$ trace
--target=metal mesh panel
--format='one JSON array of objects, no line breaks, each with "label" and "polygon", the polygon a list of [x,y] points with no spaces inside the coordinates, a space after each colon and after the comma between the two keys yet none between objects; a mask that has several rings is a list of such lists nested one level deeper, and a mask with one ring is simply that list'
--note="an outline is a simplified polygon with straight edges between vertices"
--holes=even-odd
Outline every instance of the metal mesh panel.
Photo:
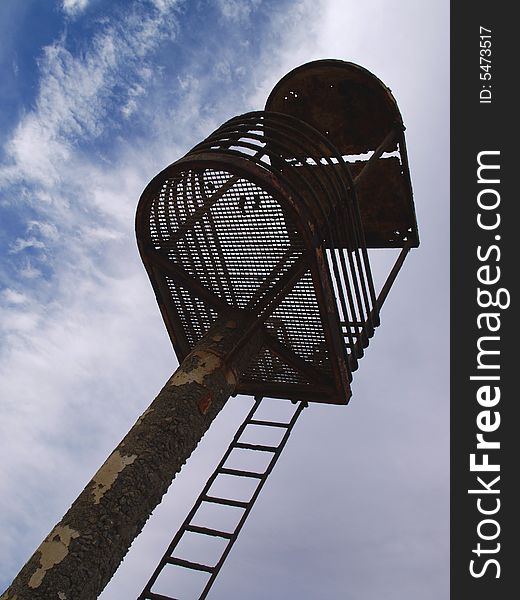
[{"label": "metal mesh panel", "polygon": [[[346,355],[352,355],[350,368],[356,369],[357,362],[379,322],[375,293],[357,201],[348,165],[327,139],[303,122],[298,122],[286,115],[274,113],[254,112],[231,119],[193,149],[192,153],[210,150],[225,153],[247,155],[250,160],[272,172],[298,194],[302,209],[306,209],[318,228],[320,240],[325,246],[338,249],[327,254],[328,268],[335,294],[337,308],[342,323],[360,326],[346,328],[344,333]],[[285,219],[288,230],[294,230],[294,225]],[[303,308],[298,311],[301,316],[307,312]]]},{"label": "metal mesh panel", "polygon": [[[314,366],[326,371],[330,370],[327,359],[328,355],[321,317],[316,300],[313,282],[310,273],[306,273],[284,300],[273,313],[273,319],[283,323],[283,328],[279,327],[277,331],[277,338],[291,347],[296,354]],[[309,345],[309,339],[313,339],[313,343]]]},{"label": "metal mesh panel", "polygon": [[304,376],[281,361],[268,349],[264,349],[257,357],[247,370],[242,376],[242,381],[246,383],[259,383],[268,381],[273,383],[296,384],[310,385],[310,383]]},{"label": "metal mesh panel", "polygon": [[[164,183],[151,204],[150,221],[151,240],[156,250],[181,267],[192,278],[197,280],[208,290],[231,306],[250,310],[260,315],[268,310],[274,287],[304,253],[304,243],[293,235],[289,236],[283,212],[279,204],[271,195],[254,183],[227,172],[212,169],[198,170],[186,169]],[[282,343],[315,367],[327,372],[325,343],[318,305],[311,276],[308,271],[266,321],[266,329]],[[166,277],[167,286],[189,343],[193,345],[203,336],[218,315],[216,310],[188,290],[178,285],[174,278]],[[265,381],[304,384],[309,382],[303,375],[281,361],[266,349],[256,359],[244,376],[244,381],[253,382]]]},{"label": "metal mesh panel", "polygon": [[[303,244],[299,241],[289,239],[280,205],[269,194],[254,183],[227,173],[207,169],[201,172],[185,171],[174,179],[166,182],[152,205],[150,225],[152,240],[156,249],[181,266],[213,293],[231,305],[241,308],[252,305],[265,296],[276,281],[303,253]],[[198,215],[197,210],[211,202],[210,209]],[[213,201],[210,196],[220,193],[226,183],[228,188]],[[258,291],[259,286],[273,273],[268,284]]]}]

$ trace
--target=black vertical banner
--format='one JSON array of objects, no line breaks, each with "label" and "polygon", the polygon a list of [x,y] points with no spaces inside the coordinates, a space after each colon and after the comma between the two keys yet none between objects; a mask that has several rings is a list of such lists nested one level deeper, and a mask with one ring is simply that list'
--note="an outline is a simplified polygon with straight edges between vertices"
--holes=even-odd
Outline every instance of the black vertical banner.
[{"label": "black vertical banner", "polygon": [[520,192],[513,183],[520,172],[520,153],[512,148],[519,138],[519,104],[516,99],[520,32],[513,14],[514,2],[452,1],[451,21],[451,366],[451,600],[499,600],[517,597],[520,568],[517,564],[519,533],[517,482],[520,476],[520,438],[518,377],[520,377],[517,279],[520,271]]}]

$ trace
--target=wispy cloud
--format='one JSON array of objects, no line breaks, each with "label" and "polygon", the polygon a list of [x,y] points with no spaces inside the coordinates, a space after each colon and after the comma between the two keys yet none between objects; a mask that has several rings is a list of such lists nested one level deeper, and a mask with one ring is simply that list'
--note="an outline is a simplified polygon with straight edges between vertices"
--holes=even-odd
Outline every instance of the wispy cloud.
[{"label": "wispy cloud", "polygon": [[250,18],[252,12],[261,4],[261,0],[217,0],[217,3],[221,11],[223,16],[237,22],[243,21]]},{"label": "wispy cloud", "polygon": [[65,13],[71,16],[75,16],[80,13],[83,12],[88,5],[90,0],[63,0],[62,7]]},{"label": "wispy cloud", "polygon": [[[148,180],[186,147],[199,139],[244,104],[245,90],[254,89],[252,65],[246,59],[236,62],[233,37],[211,58],[215,66],[201,70],[200,54],[195,53],[184,69],[174,69],[175,81],[168,80],[157,52],[172,51],[172,41],[178,33],[177,2],[169,0],[131,2],[124,15],[101,20],[93,37],[80,50],[71,51],[65,36],[45,48],[39,60],[39,90],[32,109],[25,111],[4,148],[5,161],[0,166],[0,191],[4,208],[28,216],[12,233],[9,259],[14,267],[4,276],[5,288],[0,295],[0,313],[4,326],[0,331],[1,353],[0,384],[3,389],[1,435],[10,455],[0,466],[0,480],[12,493],[0,493],[0,513],[6,525],[0,559],[4,570],[0,578],[8,578],[66,508],[79,487],[105,458],[117,438],[122,436],[173,369],[174,358],[135,248],[133,220],[137,199]],[[275,58],[267,44],[261,47],[262,86],[269,75],[269,66]],[[222,6],[230,20],[240,18],[245,25],[254,3],[247,10]],[[70,2],[65,8],[73,14],[87,4]],[[221,101],[235,85],[234,92],[225,103]],[[145,135],[138,127],[145,123]],[[35,498],[42,499],[37,509]]]},{"label": "wispy cloud", "polygon": [[[100,246],[115,240],[130,239],[135,200],[146,177],[146,159],[137,158],[125,141],[128,137],[122,117],[128,122],[142,101],[153,76],[156,87],[161,81],[153,67],[154,53],[163,44],[176,36],[175,2],[164,0],[160,2],[137,2],[129,6],[124,15],[102,20],[91,40],[83,44],[83,50],[75,53],[68,49],[65,36],[45,48],[39,60],[40,75],[39,90],[32,110],[27,111],[15,127],[4,147],[5,160],[0,166],[0,194],[4,209],[20,216],[26,214],[27,221],[19,225],[25,232],[18,232],[8,245],[9,258],[4,265],[4,271],[10,268],[11,276],[41,282],[47,295],[55,295],[58,288],[51,289],[48,284],[53,276],[64,278],[74,264],[74,272],[94,273],[100,266]],[[110,153],[119,142],[121,151],[112,159]],[[4,285],[14,287],[8,276],[4,276]],[[136,160],[133,166],[127,161]]]},{"label": "wispy cloud", "polygon": [[16,305],[21,304],[27,302],[27,297],[25,294],[17,292],[9,288],[5,288],[1,293],[4,299],[7,303]]},{"label": "wispy cloud", "polygon": [[62,166],[74,158],[78,140],[86,141],[98,138],[108,129],[114,127],[113,108],[143,95],[153,72],[147,63],[154,50],[167,38],[173,35],[174,27],[164,17],[175,3],[162,1],[159,8],[144,17],[142,11],[133,9],[121,22],[111,21],[97,33],[83,55],[72,54],[66,47],[64,38],[45,48],[40,60],[41,80],[35,108],[22,119],[5,149],[10,163],[0,169],[0,184],[28,181],[48,188],[60,182],[65,174]]},{"label": "wispy cloud", "polygon": [[[4,148],[5,161],[0,167],[0,189],[3,210],[22,215],[20,225],[3,233],[12,237],[4,264],[13,266],[3,274],[5,287],[0,294],[0,328],[2,408],[1,436],[10,454],[0,467],[3,490],[0,500],[3,527],[0,580],[3,584],[23,558],[19,549],[23,545],[25,554],[45,532],[39,525],[56,519],[53,510],[63,511],[74,492],[69,488],[67,499],[55,490],[47,464],[61,470],[64,483],[86,460],[88,473],[103,457],[97,449],[106,434],[105,426],[127,411],[118,395],[123,389],[133,418],[139,411],[140,396],[131,390],[142,387],[141,377],[154,368],[155,347],[162,347],[166,364],[174,360],[165,340],[144,334],[159,323],[135,248],[132,225],[136,202],[149,174],[149,160],[122,142],[121,124],[117,121],[118,108],[140,101],[151,78],[153,56],[158,47],[175,35],[174,1],[150,3],[133,3],[122,17],[104,20],[81,53],[68,50],[65,36],[44,49],[39,61],[39,89],[33,108],[23,115]],[[132,382],[125,371],[142,349],[144,371]],[[73,15],[85,8],[87,2],[65,2],[63,8]],[[114,160],[106,155],[119,138],[122,151]],[[72,444],[68,431],[75,430],[74,453],[65,450]],[[110,391],[117,387],[116,402],[110,406]],[[100,413],[109,415],[105,424],[96,423]],[[146,328],[135,333],[130,322]],[[150,389],[144,402],[154,395]]]}]

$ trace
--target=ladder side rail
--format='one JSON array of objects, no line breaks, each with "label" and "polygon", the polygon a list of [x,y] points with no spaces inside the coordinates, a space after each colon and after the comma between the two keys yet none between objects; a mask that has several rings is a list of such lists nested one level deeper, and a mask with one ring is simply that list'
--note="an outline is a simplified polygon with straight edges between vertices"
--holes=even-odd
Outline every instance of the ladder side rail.
[{"label": "ladder side rail", "polygon": [[194,505],[186,517],[161,559],[159,563],[137,600],[146,600],[151,597],[151,589],[157,580],[164,567],[169,564],[168,561],[190,523],[203,501],[203,498],[207,493],[217,477],[219,469],[221,468],[234,448],[234,445],[242,434],[249,421],[255,413],[261,402],[262,398],[255,398],[255,402],[244,420],[237,430],[231,443],[217,466],[205,484]]},{"label": "ladder side rail", "polygon": [[[138,599],[139,600],[146,600],[150,598],[153,593],[151,589],[157,580],[164,567],[171,564],[168,560],[179,543],[183,535],[186,531],[190,531],[190,525],[193,518],[207,495],[207,493],[215,480],[232,451],[235,449],[239,439],[247,426],[252,421],[254,416],[262,401],[262,397],[255,397],[255,401],[249,412],[242,423],[236,431],[232,441],[215,469],[207,481],[195,503],[177,532],[164,554]],[[233,532],[228,534],[232,536]]]},{"label": "ladder side rail", "polygon": [[273,455],[266,470],[250,500],[249,503],[236,527],[234,534],[226,546],[220,559],[215,566],[213,571],[203,591],[198,600],[205,600],[216,578],[235,542],[259,494],[269,475],[272,471],[282,451],[286,444],[294,426],[298,418],[302,411],[308,404],[304,401],[300,401],[297,408],[292,417],[279,445],[277,450]]}]

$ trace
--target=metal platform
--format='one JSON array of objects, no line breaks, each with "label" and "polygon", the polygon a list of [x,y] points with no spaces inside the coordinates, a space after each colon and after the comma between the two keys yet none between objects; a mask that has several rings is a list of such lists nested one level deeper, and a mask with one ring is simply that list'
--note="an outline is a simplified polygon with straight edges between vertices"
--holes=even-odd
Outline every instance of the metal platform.
[{"label": "metal platform", "polygon": [[[404,133],[405,128],[396,102],[389,88],[369,71],[356,64],[337,60],[328,59],[311,62],[297,68],[285,75],[274,87],[266,103],[265,110],[288,114],[308,123],[329,139],[349,166],[349,170],[356,181],[356,191],[367,248],[381,248],[402,247],[409,241],[411,247],[418,247],[419,241],[408,164]],[[372,164],[362,177],[358,178],[373,154]]]}]

